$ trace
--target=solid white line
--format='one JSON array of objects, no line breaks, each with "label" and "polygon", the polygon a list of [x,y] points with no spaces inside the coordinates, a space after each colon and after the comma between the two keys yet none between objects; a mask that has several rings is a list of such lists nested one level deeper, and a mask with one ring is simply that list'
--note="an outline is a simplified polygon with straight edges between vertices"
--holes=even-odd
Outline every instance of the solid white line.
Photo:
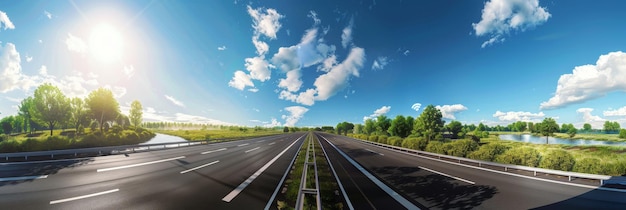
[{"label": "solid white line", "polygon": [[246,180],[222,199],[222,201],[229,202],[233,199],[246,187],[251,183],[272,164],[280,157],[290,148],[298,141],[295,141],[284,150],[272,159],[262,167],[258,170]]},{"label": "solid white line", "polygon": [[164,162],[172,160],[181,159],[186,157],[184,156],[178,156],[180,157],[171,158],[162,160],[154,161],[143,163],[129,165],[123,166],[114,167],[101,169],[98,169],[97,172],[102,172],[114,170],[123,169],[128,168],[141,166],[158,163]]},{"label": "solid white line", "polygon": [[223,148],[219,149],[210,151],[203,152],[200,154],[207,154],[215,152],[227,150],[227,148]]},{"label": "solid white line", "polygon": [[59,162],[63,162],[76,161],[80,161],[90,159],[94,159],[92,158],[77,158],[73,159],[66,159],[52,160],[38,161],[20,162],[14,162],[4,163],[0,163],[0,165],[13,165],[30,164],[38,164],[42,163]]},{"label": "solid white line", "polygon": [[194,167],[194,168],[179,172],[181,173],[179,174],[182,174],[192,171],[208,166],[212,165],[219,162],[219,159],[218,161],[214,161],[210,163],[206,164],[196,167]]},{"label": "solid white line", "polygon": [[16,177],[12,177],[0,178],[0,182],[5,181],[15,181],[28,180],[43,179],[48,177],[48,175],[44,175],[40,176],[32,176]]},{"label": "solid white line", "polygon": [[114,189],[112,190],[86,195],[70,198],[58,200],[52,201],[50,201],[50,204],[54,204],[66,202],[82,199],[92,197],[106,194],[110,193],[117,192],[120,190],[118,189]]},{"label": "solid white line", "polygon": [[237,147],[249,145],[249,143],[245,143],[243,144],[237,145]]},{"label": "solid white line", "polygon": [[269,143],[268,145],[272,145],[276,143],[277,142],[271,142],[273,143]]},{"label": "solid white line", "polygon": [[476,183],[468,180],[453,176],[437,171],[423,167],[421,167],[417,166],[421,169],[432,172],[433,173],[439,174],[445,176],[461,181],[474,185]]},{"label": "solid white line", "polygon": [[[297,157],[299,152],[296,152],[290,163],[288,168],[286,168],[286,170],[279,183],[276,187],[273,193],[265,207],[264,210],[268,210],[273,203],[271,202],[274,200],[286,178],[286,177],[291,169],[291,168],[295,162],[296,157]],[[302,136],[296,140],[296,141],[300,140],[303,136]],[[302,142],[298,148],[300,148],[304,142]]]},{"label": "solid white line", "polygon": [[369,149],[364,149],[373,153],[380,154],[378,155],[384,156],[384,154],[380,153],[374,151]]},{"label": "solid white line", "polygon": [[258,149],[261,147],[257,147],[246,151],[244,152],[247,153]]}]

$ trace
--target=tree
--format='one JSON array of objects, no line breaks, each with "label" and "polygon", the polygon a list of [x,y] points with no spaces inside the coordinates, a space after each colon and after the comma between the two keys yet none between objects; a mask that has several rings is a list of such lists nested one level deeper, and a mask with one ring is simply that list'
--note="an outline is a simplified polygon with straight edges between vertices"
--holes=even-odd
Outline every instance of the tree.
[{"label": "tree", "polygon": [[87,96],[86,102],[91,111],[93,115],[93,119],[97,121],[101,132],[103,132],[104,124],[110,121],[115,120],[118,115],[119,111],[119,105],[113,96],[113,93],[109,90],[104,88],[100,88],[93,91]]},{"label": "tree", "polygon": [[79,128],[81,125],[85,126],[89,120],[88,118],[89,112],[85,103],[81,98],[73,98],[70,100],[71,114],[71,120],[70,120],[73,124],[75,128],[76,133],[78,134],[80,133]]},{"label": "tree", "polygon": [[45,83],[37,88],[34,93],[33,104],[33,110],[30,111],[34,119],[42,124],[46,124],[50,131],[50,135],[52,135],[54,127],[58,124],[65,121],[69,118],[70,111],[69,100],[65,96],[60,90],[59,88],[48,83]]},{"label": "tree", "polygon": [[26,126],[28,127],[28,131],[32,134],[34,125],[34,122],[32,118],[31,110],[34,110],[33,105],[33,100],[32,96],[27,98],[23,99],[18,107],[18,115],[22,116],[25,120],[24,126],[24,131],[27,131]]},{"label": "tree", "polygon": [[570,127],[568,131],[567,130],[567,134],[571,137],[569,138],[573,138],[576,134],[577,133],[577,129],[573,127]]},{"label": "tree", "polygon": [[13,119],[13,116],[7,116],[9,117],[5,117],[0,120],[0,125],[2,128],[4,134],[11,134],[13,127],[12,123]]},{"label": "tree", "polygon": [[363,130],[363,125],[361,124],[355,124],[354,127],[353,133],[356,134],[362,134]]},{"label": "tree", "polygon": [[365,121],[365,125],[363,130],[365,133],[365,134],[369,135],[375,131],[376,127],[375,123],[373,119],[368,119]]},{"label": "tree", "polygon": [[626,139],[626,129],[621,129],[619,134],[619,138],[623,138]]},{"label": "tree", "polygon": [[401,115],[397,115],[391,122],[391,124],[388,130],[388,133],[393,136],[397,136],[403,138],[407,137],[410,133],[411,132],[411,128],[407,122],[405,117]]},{"label": "tree", "polygon": [[434,139],[435,137],[443,128],[445,121],[442,120],[442,115],[440,111],[432,105],[428,105],[416,120],[413,130],[413,133],[417,134],[424,137],[429,141]]},{"label": "tree", "polygon": [[448,132],[449,130],[452,134],[452,138],[455,139],[457,139],[459,136],[459,132],[461,132],[463,128],[462,124],[458,121],[452,120],[447,126]]},{"label": "tree", "polygon": [[289,132],[289,129],[286,125],[283,129],[284,134],[285,133]]},{"label": "tree", "polygon": [[583,130],[587,132],[591,131],[592,127],[591,124],[587,123],[586,122],[583,126]]},{"label": "tree", "polygon": [[131,108],[129,113],[129,117],[131,122],[135,127],[139,127],[141,124],[143,117],[142,118],[143,113],[142,109],[143,111],[142,105],[138,100],[134,100],[131,104]]},{"label": "tree", "polygon": [[606,133],[615,132],[619,131],[620,129],[620,124],[617,122],[605,121],[604,126],[604,130]]},{"label": "tree", "polygon": [[388,135],[388,130],[391,125],[391,121],[387,116],[383,115],[379,115],[376,120],[376,130],[379,135]]},{"label": "tree", "polygon": [[344,130],[344,135],[347,135],[347,132],[350,132],[348,131],[353,130],[355,125],[353,123],[345,122],[346,121],[342,122],[342,126]]},{"label": "tree", "polygon": [[539,127],[540,131],[543,136],[546,136],[546,144],[548,144],[548,136],[552,136],[555,131],[556,133],[559,129],[559,127],[555,120],[552,118],[545,118],[541,123]]}]

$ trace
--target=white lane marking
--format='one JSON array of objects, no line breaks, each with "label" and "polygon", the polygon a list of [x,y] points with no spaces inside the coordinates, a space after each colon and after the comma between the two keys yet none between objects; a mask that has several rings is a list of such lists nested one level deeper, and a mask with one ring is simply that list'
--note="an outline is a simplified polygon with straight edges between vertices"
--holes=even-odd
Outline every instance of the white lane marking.
[{"label": "white lane marking", "polygon": [[[273,203],[271,202],[274,200],[280,189],[293,165],[295,162],[296,157],[297,157],[299,152],[296,152],[289,165],[285,172],[276,188],[265,207],[264,210],[268,210]],[[302,142],[298,148],[300,148],[304,142]]]},{"label": "white lane marking", "polygon": [[380,153],[374,151],[369,149],[364,149],[370,152],[378,154],[382,156],[384,156],[384,154]]},{"label": "white lane marking", "polygon": [[183,171],[180,172],[180,174],[182,174],[192,171],[202,168],[215,164],[219,162],[219,160],[215,161],[214,161],[210,163],[206,164],[196,167]]},{"label": "white lane marking", "polygon": [[12,177],[0,178],[0,182],[5,181],[15,181],[28,180],[43,179],[48,177],[48,175],[43,175],[39,176],[32,176],[16,177]]},{"label": "white lane marking", "polygon": [[272,145],[276,143],[277,142],[271,142],[273,143],[269,143],[268,145]]},{"label": "white lane marking", "polygon": [[259,143],[266,141],[264,140],[259,140],[261,141],[256,141]]},{"label": "white lane marking", "polygon": [[261,147],[257,147],[246,151],[244,152],[247,153],[258,149]]},{"label": "white lane marking", "polygon": [[468,180],[453,176],[437,171],[423,167],[417,166],[421,169],[434,173],[448,177],[461,181],[474,185],[476,183]]},{"label": "white lane marking", "polygon": [[114,170],[123,169],[128,168],[141,166],[158,163],[174,160],[179,159],[185,158],[185,156],[180,156],[178,157],[172,158],[155,161],[148,162],[136,164],[129,165],[123,166],[114,167],[101,169],[98,169],[97,172],[102,172]]},{"label": "white lane marking", "polygon": [[249,145],[249,143],[246,143],[242,144],[236,146],[239,147]]},{"label": "white lane marking", "polygon": [[20,162],[14,162],[4,163],[0,163],[0,165],[13,165],[30,164],[37,164],[55,162],[62,162],[77,161],[81,161],[90,159],[94,159],[92,158],[76,158],[74,159],[66,159],[52,160],[38,161]]},{"label": "white lane marking", "polygon": [[107,194],[120,191],[118,190],[120,189],[115,189],[111,190],[102,192],[96,193],[80,196],[75,197],[71,198],[64,199],[52,201],[50,201],[50,204],[54,204],[66,202],[82,199],[97,196]]},{"label": "white lane marking", "polygon": [[207,154],[215,152],[227,150],[227,148],[223,148],[219,149],[210,151],[203,152],[200,154]]},{"label": "white lane marking", "polygon": [[284,150],[272,159],[262,167],[258,170],[246,180],[222,199],[222,201],[229,202],[233,200],[239,193],[251,183],[272,164],[280,157],[290,148],[298,141],[295,141]]},{"label": "white lane marking", "polygon": [[391,197],[406,208],[409,209],[420,209],[405,198],[400,195],[373,175],[342,151],[329,141],[323,136],[320,136],[325,140],[341,155],[355,167],[375,184],[388,194]]}]

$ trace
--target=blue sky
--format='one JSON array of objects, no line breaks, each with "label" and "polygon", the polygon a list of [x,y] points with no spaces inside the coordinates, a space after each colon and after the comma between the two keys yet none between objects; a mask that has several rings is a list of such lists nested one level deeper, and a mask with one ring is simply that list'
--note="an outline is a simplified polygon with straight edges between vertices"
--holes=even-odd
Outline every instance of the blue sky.
[{"label": "blue sky", "polygon": [[98,87],[111,88],[120,103],[123,112],[127,112],[130,102],[137,99],[144,105],[144,121],[170,121],[263,126],[312,126],[333,125],[343,121],[362,123],[364,119],[382,114],[392,117],[397,115],[418,116],[427,104],[437,105],[447,121],[456,120],[466,123],[507,124],[518,120],[539,121],[546,117],[557,118],[558,123],[572,123],[578,127],[587,122],[600,129],[605,120],[617,121],[626,128],[626,52],[626,14],[624,1],[547,1],[525,0],[457,1],[317,1],[310,2],[260,1],[76,1],[0,1],[0,117],[16,114],[18,102],[31,94],[38,85],[47,82],[57,85],[70,97],[83,97]]}]

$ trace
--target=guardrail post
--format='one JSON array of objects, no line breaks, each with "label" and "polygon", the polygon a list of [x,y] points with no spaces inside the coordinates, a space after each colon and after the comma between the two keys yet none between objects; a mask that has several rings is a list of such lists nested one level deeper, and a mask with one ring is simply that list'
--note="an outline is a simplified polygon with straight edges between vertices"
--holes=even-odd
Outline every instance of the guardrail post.
[{"label": "guardrail post", "polygon": [[508,171],[508,167],[505,167],[505,171]]},{"label": "guardrail post", "polygon": [[571,181],[572,181],[572,176],[570,176],[572,175],[568,176],[568,180]]},{"label": "guardrail post", "polygon": [[534,176],[537,176],[537,171],[534,171]]},{"label": "guardrail post", "polygon": [[54,154],[51,154],[51,159],[54,159]]},{"label": "guardrail post", "polygon": [[600,185],[602,186],[603,185],[603,181],[605,180],[601,179],[600,180]]},{"label": "guardrail post", "polygon": [[25,156],[25,160],[28,160],[28,156]]}]

